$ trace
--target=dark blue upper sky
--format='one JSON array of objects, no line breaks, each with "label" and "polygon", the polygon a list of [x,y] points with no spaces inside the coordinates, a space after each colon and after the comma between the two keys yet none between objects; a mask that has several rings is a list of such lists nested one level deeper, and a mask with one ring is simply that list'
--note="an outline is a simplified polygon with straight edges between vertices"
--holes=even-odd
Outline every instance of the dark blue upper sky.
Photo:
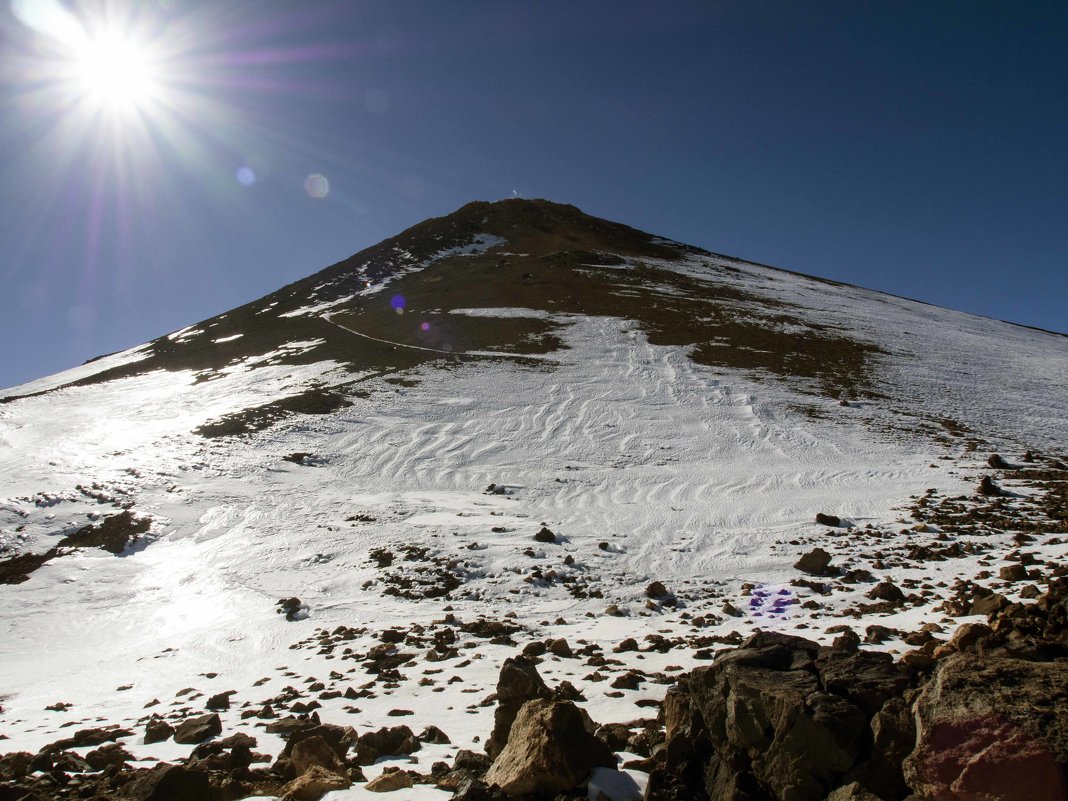
[{"label": "dark blue upper sky", "polygon": [[[591,213],[715,251],[1016,322],[1068,332],[1068,5],[1064,2],[764,2],[486,1],[324,2],[159,0],[137,3],[0,0],[0,289],[0,386],[10,386],[141,342],[261,296],[431,216],[446,214],[470,200],[524,195],[572,203]],[[152,76],[152,91],[121,106],[108,97],[116,76],[85,79],[86,62],[71,40],[98,37],[104,27],[136,50]]]}]

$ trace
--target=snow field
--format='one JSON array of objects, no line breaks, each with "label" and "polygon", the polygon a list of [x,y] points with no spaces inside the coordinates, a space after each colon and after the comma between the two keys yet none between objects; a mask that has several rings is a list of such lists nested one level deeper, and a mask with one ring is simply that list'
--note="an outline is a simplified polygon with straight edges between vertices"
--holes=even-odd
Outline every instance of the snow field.
[{"label": "snow field", "polygon": [[[890,441],[845,419],[819,421],[793,412],[797,399],[790,389],[693,364],[681,349],[649,345],[641,331],[623,320],[573,318],[564,333],[570,349],[533,368],[496,359],[445,371],[431,365],[412,372],[418,386],[382,388],[329,417],[301,416],[244,439],[204,440],[190,429],[230,411],[270,401],[314,380],[332,386],[353,378],[331,364],[232,370],[219,379],[195,385],[189,373],[156,373],[0,406],[0,527],[38,550],[105,507],[88,501],[74,486],[98,480],[154,520],[151,544],[119,558],[93,549],[53,560],[21,584],[0,587],[0,664],[3,668],[0,726],[5,750],[35,750],[63,735],[63,724],[121,723],[141,733],[136,721],[151,712],[201,711],[207,695],[236,689],[223,734],[244,730],[259,739],[258,751],[277,754],[283,742],[240,715],[244,701],[259,705],[288,685],[303,688],[312,677],[339,689],[372,681],[359,664],[299,643],[341,625],[367,629],[352,646],[366,652],[386,627],[433,626],[451,605],[458,620],[509,619],[524,626],[516,641],[556,637],[602,644],[604,654],[650,673],[672,674],[702,663],[691,648],[614,655],[612,647],[627,637],[694,635],[694,627],[671,609],[646,609],[644,587],[656,578],[680,597],[688,614],[721,616],[724,599],[744,610],[695,633],[716,634],[773,626],[823,640],[834,616],[868,589],[833,595],[820,612],[750,613],[742,583],[808,598],[789,586],[796,557],[826,532],[811,521],[819,511],[895,529],[909,497],[932,487],[947,495],[970,493],[974,477],[928,441]],[[480,705],[494,689],[500,664],[517,649],[464,636],[455,660],[406,666],[396,688],[375,687],[375,698],[322,700],[321,718],[365,730],[387,725],[440,726],[454,743],[416,753],[422,768],[463,748],[478,749],[492,727],[493,705]],[[374,547],[402,553],[406,546],[426,547],[466,578],[450,599],[407,600],[384,594],[384,573],[367,556]],[[601,724],[655,716],[634,702],[661,698],[667,686],[650,681],[616,699],[581,660],[547,657],[538,668],[551,687],[566,678],[585,694],[588,712]],[[885,572],[893,580],[975,574],[973,559]],[[173,743],[141,746],[137,735],[123,744],[139,756],[173,759],[191,750]],[[529,578],[534,567],[571,577],[602,597],[574,597],[563,584]],[[289,622],[275,612],[275,601],[297,595],[312,608],[308,620]],[[846,537],[832,542],[836,563],[864,557],[864,545]],[[909,628],[938,616],[924,608],[877,622]],[[292,452],[314,453],[316,467],[281,460]],[[560,536],[557,545],[532,540],[543,524]],[[66,713],[43,710],[59,700],[73,704]],[[364,798],[356,787],[329,799]],[[407,797],[445,797],[425,787]],[[507,487],[504,495],[484,493],[489,483]],[[608,603],[620,606],[625,616],[605,615]],[[176,696],[189,687],[203,697]]]}]

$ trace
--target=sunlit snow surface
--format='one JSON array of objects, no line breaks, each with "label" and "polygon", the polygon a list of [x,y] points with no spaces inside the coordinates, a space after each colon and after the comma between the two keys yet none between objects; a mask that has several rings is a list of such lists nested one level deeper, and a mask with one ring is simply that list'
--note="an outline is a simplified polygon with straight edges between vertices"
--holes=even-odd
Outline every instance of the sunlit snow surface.
[{"label": "sunlit snow surface", "polygon": [[[382,595],[369,549],[418,543],[460,560],[468,581],[449,601],[462,621],[514,612],[534,637],[558,636],[610,646],[627,636],[688,631],[676,616],[645,611],[644,587],[654,578],[692,600],[692,613],[717,612],[725,597],[748,610],[708,632],[805,625],[806,615],[761,601],[788,586],[799,550],[788,541],[823,530],[811,522],[818,511],[896,528],[909,498],[931,487],[952,495],[969,491],[975,477],[928,439],[888,438],[861,425],[829,399],[826,421],[797,413],[800,397],[784,386],[694,364],[683,349],[652,346],[631,322],[610,318],[568,318],[554,364],[490,359],[447,370],[431,365],[412,372],[417,386],[390,386],[330,416],[299,416],[251,437],[207,440],[190,432],[206,421],[292,393],[312,380],[328,386],[352,379],[336,365],[233,367],[217,380],[196,383],[191,372],[157,373],[46,394],[0,406],[0,537],[23,550],[42,552],[94,514],[113,511],[87,500],[74,487],[96,481],[154,522],[149,544],[122,557],[91,549],[53,560],[20,585],[0,586],[0,732],[9,737],[0,750],[31,750],[57,738],[61,722],[98,720],[133,725],[153,698],[163,713],[180,689],[237,690],[234,709],[223,714],[226,732],[250,731],[263,751],[277,752],[282,742],[239,718],[240,702],[271,697],[287,684],[277,667],[317,677],[353,666],[289,645],[339,625],[381,628],[440,620],[445,600],[409,601]],[[764,291],[795,297],[894,349],[885,361],[888,379],[910,388],[917,403],[1007,437],[1065,442],[1068,414],[1037,421],[1027,399],[1032,386],[1046,404],[1065,402],[1068,365],[1042,334],[855,290],[821,293],[821,285],[790,275],[743,268]],[[494,688],[501,663],[515,649],[482,643],[462,653],[471,666],[434,665],[463,679],[439,694],[419,685],[421,661],[398,691],[359,701],[360,713],[345,713],[345,699],[323,702],[322,720],[378,729],[396,706],[416,712],[399,722],[443,727],[454,743],[419,755],[426,764],[484,740],[492,726],[492,706],[476,706]],[[567,677],[587,694],[590,714],[601,723],[642,717],[635,699],[662,697],[665,687],[650,683],[618,700],[581,678],[590,670],[578,660],[550,660],[539,668],[551,685]],[[533,565],[590,578],[606,597],[577,601],[563,589],[522,581]],[[993,334],[1011,339],[1012,359],[971,358],[970,343]],[[642,655],[645,671],[698,664],[687,650]],[[274,611],[277,599],[293,595],[311,605],[310,619],[289,623]],[[135,753],[169,759],[189,752],[174,743],[145,747],[135,737],[124,744]],[[531,539],[545,523],[566,542],[541,545]],[[315,454],[314,468],[282,460],[293,451]],[[923,613],[915,609],[884,622],[907,627]],[[963,560],[940,567],[946,577],[975,567]],[[834,620],[824,617],[803,633],[818,638]],[[738,597],[743,581],[758,585],[752,602]],[[629,618],[603,615],[610,602],[630,611]],[[826,601],[844,608],[865,588]],[[64,713],[43,710],[59,700],[74,704]],[[490,483],[508,487],[505,496],[484,493]],[[359,787],[328,799],[364,797]],[[426,787],[407,797],[444,797]],[[357,685],[370,679],[360,670],[345,681]],[[530,310],[499,310],[501,316],[535,314]],[[59,385],[45,380],[19,394]],[[708,589],[724,597],[700,601]]]}]

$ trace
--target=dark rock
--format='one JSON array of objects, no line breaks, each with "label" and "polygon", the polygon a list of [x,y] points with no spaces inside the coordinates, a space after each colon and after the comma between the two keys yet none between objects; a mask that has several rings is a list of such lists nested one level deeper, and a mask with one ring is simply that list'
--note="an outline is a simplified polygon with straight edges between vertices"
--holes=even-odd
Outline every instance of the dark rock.
[{"label": "dark rock", "polygon": [[625,750],[632,733],[628,725],[621,723],[605,724],[595,731],[595,736],[607,745],[612,752]]},{"label": "dark rock", "polygon": [[277,603],[279,613],[284,613],[288,621],[295,621],[303,619],[308,616],[309,608],[307,604],[302,603],[300,599],[295,597],[280,599]]},{"label": "dark rock", "polygon": [[124,789],[124,796],[132,801],[214,801],[207,773],[165,763],[143,772]]},{"label": "dark rock", "polygon": [[219,735],[222,731],[221,721],[218,715],[213,713],[185,719],[179,724],[174,733],[174,742],[181,744],[196,744],[210,737]]},{"label": "dark rock", "polygon": [[320,736],[313,736],[302,739],[294,745],[289,756],[298,777],[307,772],[315,765],[328,771],[340,775],[345,773],[345,765],[331,746]]},{"label": "dark rock", "polygon": [[26,553],[0,560],[0,584],[18,584],[28,580],[31,574],[46,563],[60,555],[59,549],[53,548],[42,554]]},{"label": "dark rock", "polygon": [[844,697],[865,711],[868,717],[874,715],[890,697],[897,697],[910,683],[909,675],[893,663],[892,657],[886,653],[875,651],[860,651],[849,654],[826,648],[817,658],[816,667],[820,680],[827,691]]},{"label": "dark rock", "polygon": [[615,759],[608,747],[589,733],[579,709],[569,702],[536,699],[525,703],[514,721],[507,744],[494,761],[486,775],[486,783],[498,785],[506,794],[513,796],[536,794],[545,795],[570,791],[586,779],[593,768],[598,766],[615,767]]},{"label": "dark rock", "polygon": [[991,468],[1004,470],[1014,468],[1011,464],[1004,459],[1001,455],[994,453],[988,458],[987,463]]},{"label": "dark rock", "polygon": [[860,781],[866,787],[878,789],[881,795],[887,799],[903,798],[908,792],[902,773],[902,762],[915,746],[915,727],[910,704],[904,698],[890,698],[873,717],[870,724],[871,734],[870,757],[860,763],[846,776]]},{"label": "dark rock", "polygon": [[479,779],[474,777],[469,777],[459,784],[456,793],[452,796],[452,801],[511,801],[510,797],[496,786],[489,786]]},{"label": "dark rock", "polygon": [[523,655],[529,657],[537,657],[543,655],[547,652],[547,645],[542,641],[534,641],[524,646],[522,651]]},{"label": "dark rock", "polygon": [[886,601],[895,604],[904,602],[905,596],[902,590],[890,581],[883,581],[878,584],[867,593],[867,597],[874,600]]},{"label": "dark rock", "polygon": [[257,743],[256,739],[246,734],[240,732],[223,739],[205,741],[194,748],[187,763],[189,767],[195,766],[210,770],[238,770],[249,767],[259,757],[251,752]]},{"label": "dark rock", "polygon": [[265,726],[265,731],[272,734],[289,735],[295,731],[308,728],[316,723],[306,718],[300,718],[291,715],[274,720]]},{"label": "dark rock", "polygon": [[1002,489],[996,484],[992,478],[988,476],[984,476],[981,481],[977,490],[978,494],[985,496],[999,496],[1003,494]]},{"label": "dark rock", "polygon": [[816,518],[816,523],[832,527],[837,527],[841,526],[842,522],[838,516],[821,513],[817,513]]},{"label": "dark rock", "polygon": [[427,727],[418,735],[418,739],[423,743],[436,744],[451,744],[451,739],[442,730],[432,725]]},{"label": "dark rock", "polygon": [[85,760],[93,770],[103,770],[109,767],[121,769],[127,761],[135,760],[134,756],[117,743],[111,743],[85,753]]},{"label": "dark rock", "polygon": [[117,555],[123,552],[139,535],[148,531],[151,526],[151,520],[146,518],[137,518],[127,509],[121,513],[108,516],[98,524],[90,524],[60,540],[58,544],[61,547],[99,547]]},{"label": "dark rock", "polygon": [[632,670],[619,676],[612,681],[610,686],[615,689],[637,690],[645,678],[640,672]]},{"label": "dark rock", "polygon": [[230,708],[230,697],[237,693],[231,690],[211,696],[206,703],[206,708],[210,710],[225,710]]},{"label": "dark rock", "polygon": [[347,789],[353,784],[348,776],[334,773],[318,766],[313,766],[308,771],[292,780],[282,788],[281,801],[318,801],[328,792]]},{"label": "dark rock", "polygon": [[992,629],[985,624],[967,623],[962,625],[955,631],[948,644],[955,651],[969,651],[974,650],[977,644],[993,635]]},{"label": "dark rock", "polygon": [[77,754],[65,751],[52,754],[52,772],[75,773],[86,773],[93,770],[92,766],[84,759]]},{"label": "dark rock", "polygon": [[502,667],[497,686],[497,706],[495,710],[494,729],[485,746],[487,754],[492,758],[496,758],[501,752],[507,742],[511,727],[521,707],[528,701],[536,699],[546,700],[551,697],[551,693],[539,674],[534,664],[522,656],[507,659]]},{"label": "dark rock", "polygon": [[1026,581],[1029,577],[1026,567],[1022,564],[1018,563],[1014,563],[1000,568],[999,573],[999,578],[1005,581],[1010,582]]},{"label": "dark rock", "polygon": [[772,632],[757,632],[736,650],[721,652],[711,666],[694,669],[677,689],[670,690],[664,700],[665,743],[654,747],[661,765],[651,773],[646,797],[651,801],[774,799],[821,801],[832,791],[852,780],[849,775],[867,766],[875,776],[870,747],[873,736],[869,721],[891,694],[902,691],[909,677],[894,666],[889,655],[825,648],[803,638]]},{"label": "dark rock", "polygon": [[421,744],[410,728],[404,725],[387,728],[383,727],[376,731],[360,735],[356,743],[356,759],[359,765],[371,765],[380,757],[387,756],[408,755],[420,750]]},{"label": "dark rock", "polygon": [[838,650],[849,652],[853,652],[857,651],[860,643],[860,638],[858,634],[850,628],[847,627],[833,640],[832,647]]},{"label": "dark rock", "polygon": [[553,700],[563,700],[577,702],[582,702],[586,700],[582,693],[568,680],[563,680],[552,692]]},{"label": "dark rock", "polygon": [[646,587],[646,596],[652,599],[657,599],[665,597],[669,595],[668,591],[664,584],[659,581],[653,581]]},{"label": "dark rock", "polygon": [[976,594],[973,598],[969,612],[972,615],[993,615],[1010,604],[1006,597],[997,593],[989,592],[985,594]]},{"label": "dark rock", "polygon": [[801,556],[794,566],[795,568],[807,574],[821,576],[826,574],[831,561],[831,556],[826,551],[821,548],[815,548]]},{"label": "dark rock", "polygon": [[551,544],[556,543],[557,539],[556,535],[550,530],[544,527],[534,535],[534,540],[538,542]]},{"label": "dark rock", "polygon": [[1015,801],[1023,796],[1030,801],[1053,801],[1065,798],[1068,764],[1068,663],[1056,662],[1040,663],[1008,658],[959,653],[943,659],[916,701],[917,745],[904,764],[905,778],[913,792],[929,798],[974,798],[986,801]]},{"label": "dark rock", "polygon": [[744,617],[745,613],[728,601],[723,604],[721,608],[723,613],[731,617]]},{"label": "dark rock", "polygon": [[885,801],[882,797],[878,796],[871,792],[858,782],[851,782],[851,783],[838,788],[828,795],[826,801]]},{"label": "dark rock", "polygon": [[171,738],[175,731],[173,727],[163,719],[157,718],[151,718],[146,725],[143,743],[147,745],[165,741]]},{"label": "dark rock", "polygon": [[17,779],[26,776],[30,771],[30,766],[33,760],[33,755],[28,752],[14,752],[3,755],[0,755],[0,780],[7,779]]},{"label": "dark rock", "polygon": [[457,753],[454,759],[452,771],[465,771],[479,776],[484,775],[491,765],[492,761],[488,756],[465,749],[461,749]]},{"label": "dark rock", "polygon": [[565,638],[552,639],[548,645],[548,651],[554,655],[563,658],[573,658],[572,650]]}]

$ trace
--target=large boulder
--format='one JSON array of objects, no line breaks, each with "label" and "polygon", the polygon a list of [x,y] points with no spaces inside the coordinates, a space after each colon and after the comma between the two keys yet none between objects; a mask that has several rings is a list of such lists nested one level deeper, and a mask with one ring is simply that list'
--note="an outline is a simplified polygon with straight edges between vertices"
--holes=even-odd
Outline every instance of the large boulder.
[{"label": "large boulder", "polygon": [[594,767],[615,767],[615,757],[606,745],[588,732],[581,711],[572,702],[536,699],[525,702],[511,727],[507,744],[495,759],[485,778],[486,784],[497,785],[510,796],[547,795],[567,792],[586,782]]},{"label": "large boulder", "polygon": [[896,775],[884,764],[873,765],[872,713],[908,680],[888,657],[826,648],[803,638],[763,631],[748,639],[739,649],[721,653],[712,665],[694,670],[680,686],[668,694],[664,706],[667,738],[661,764],[651,774],[647,798],[654,800],[704,798],[714,801],[736,801],[753,798],[787,801],[820,801],[849,781],[863,781],[868,777],[903,787],[898,766]]},{"label": "large boulder", "polygon": [[491,759],[496,758],[503,750],[508,740],[511,728],[520,710],[527,701],[538,699],[547,700],[551,698],[551,692],[538,672],[533,662],[522,656],[507,658],[501,670],[497,686],[497,706],[495,710],[494,729],[484,748]]},{"label": "large boulder", "polygon": [[904,775],[913,792],[926,797],[983,801],[1014,801],[1024,796],[1030,801],[1062,801],[1068,797],[1068,666],[1063,662],[1037,662],[960,652],[943,659],[916,701],[917,746],[904,763]]},{"label": "large boulder", "polygon": [[130,783],[123,794],[132,801],[213,801],[213,796],[209,782],[208,774],[202,771],[188,769],[179,765],[161,764],[144,772]]}]

